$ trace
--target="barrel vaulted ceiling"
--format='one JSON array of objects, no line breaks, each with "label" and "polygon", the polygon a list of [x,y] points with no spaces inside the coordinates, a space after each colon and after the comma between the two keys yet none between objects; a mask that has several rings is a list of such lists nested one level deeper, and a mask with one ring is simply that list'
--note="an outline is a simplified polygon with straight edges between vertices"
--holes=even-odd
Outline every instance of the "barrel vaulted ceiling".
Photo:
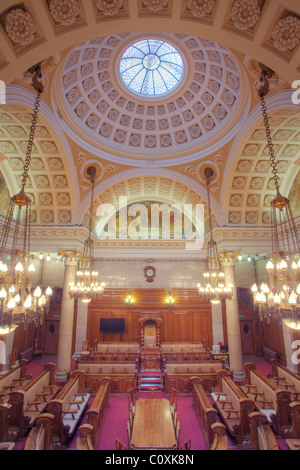
[{"label": "barrel vaulted ceiling", "polygon": [[[288,197],[297,174],[300,157],[300,106],[292,103],[292,83],[300,78],[300,5],[298,0],[44,0],[25,0],[21,2],[2,0],[0,7],[0,78],[8,85],[6,104],[0,105],[0,168],[11,195],[19,190],[34,97],[27,69],[41,60],[45,88],[36,135],[27,190],[33,201],[33,223],[39,225],[79,225],[86,224],[91,186],[86,170],[91,163],[97,167],[96,202],[117,204],[118,196],[127,196],[129,203],[147,200],[174,203],[206,203],[205,170],[208,165],[215,170],[212,185],[212,205],[215,223],[223,226],[266,227],[270,224],[270,201],[275,194],[259,101],[257,96],[260,74],[259,61],[275,71],[267,101],[282,192]],[[180,84],[172,93],[151,99],[136,95],[126,88],[118,73],[118,66],[122,53],[131,43],[148,37],[164,40],[175,46],[184,59],[185,72]]]}]

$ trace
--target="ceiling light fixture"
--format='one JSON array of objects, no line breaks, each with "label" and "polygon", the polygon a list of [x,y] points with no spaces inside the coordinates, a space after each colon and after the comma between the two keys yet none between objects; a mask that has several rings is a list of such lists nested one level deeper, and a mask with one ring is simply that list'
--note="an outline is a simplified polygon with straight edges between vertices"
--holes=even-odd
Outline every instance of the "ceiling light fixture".
[{"label": "ceiling light fixture", "polygon": [[282,321],[288,326],[293,329],[300,329],[300,241],[299,236],[292,212],[289,199],[280,194],[278,173],[265,98],[269,90],[269,78],[273,76],[273,71],[261,65],[262,72],[261,79],[262,85],[259,90],[259,95],[261,102],[262,111],[274,183],[276,191],[275,197],[271,202],[272,256],[266,266],[269,278],[269,284],[263,283],[259,288],[256,283],[252,286],[252,290],[254,301],[254,305],[259,309],[261,321],[265,318],[269,322],[271,318],[276,318],[281,325]]},{"label": "ceiling light fixture", "polygon": [[76,274],[76,281],[69,284],[69,293],[71,298],[81,299],[83,303],[89,303],[93,300],[102,296],[105,287],[105,283],[98,283],[98,273],[94,268],[94,242],[92,238],[93,215],[94,205],[94,192],[96,176],[96,169],[93,165],[87,168],[87,174],[90,176],[90,180],[92,184],[90,209],[89,226],[89,235],[84,244],[82,258],[79,265],[79,268]]},{"label": "ceiling light fixture", "polygon": [[25,329],[32,318],[36,322],[43,322],[43,315],[53,291],[49,286],[43,294],[41,287],[32,288],[32,279],[35,269],[30,252],[31,218],[31,199],[25,192],[25,187],[27,182],[35,133],[43,88],[41,81],[41,63],[28,70],[33,75],[32,84],[36,94],[26,155],[22,178],[22,190],[11,198],[0,241],[0,327],[3,335],[14,331],[17,322],[24,321]]},{"label": "ceiling light fixture", "polygon": [[233,293],[233,287],[231,284],[225,285],[225,275],[222,270],[220,258],[217,247],[217,244],[213,238],[211,206],[209,184],[210,186],[211,179],[214,173],[212,169],[208,167],[204,172],[206,178],[208,207],[209,213],[209,223],[210,239],[208,242],[208,250],[206,262],[207,266],[207,269],[203,275],[204,279],[204,285],[197,284],[199,295],[213,304],[218,304],[223,300],[231,298]]}]

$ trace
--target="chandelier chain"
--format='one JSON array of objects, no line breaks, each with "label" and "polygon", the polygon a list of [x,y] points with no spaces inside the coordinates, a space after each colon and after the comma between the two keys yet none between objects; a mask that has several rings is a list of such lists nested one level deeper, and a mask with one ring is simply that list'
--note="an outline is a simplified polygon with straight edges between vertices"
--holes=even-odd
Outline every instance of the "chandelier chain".
[{"label": "chandelier chain", "polygon": [[95,177],[93,176],[91,176],[92,187],[91,196],[90,212],[89,221],[89,237],[91,237],[92,227],[93,218],[94,206],[94,199],[95,181]]},{"label": "chandelier chain", "polygon": [[279,180],[275,157],[275,154],[272,140],[267,109],[266,102],[264,96],[261,96],[260,99],[261,99],[262,113],[263,118],[266,132],[267,142],[269,151],[272,170],[273,177],[275,185],[275,187],[278,193],[279,193]]},{"label": "chandelier chain", "polygon": [[27,181],[29,169],[30,169],[30,163],[33,147],[34,138],[37,124],[41,100],[41,92],[39,91],[38,90],[35,98],[35,102],[33,110],[31,125],[30,133],[28,142],[25,162],[24,167],[24,171],[22,175],[22,190],[24,190]]}]

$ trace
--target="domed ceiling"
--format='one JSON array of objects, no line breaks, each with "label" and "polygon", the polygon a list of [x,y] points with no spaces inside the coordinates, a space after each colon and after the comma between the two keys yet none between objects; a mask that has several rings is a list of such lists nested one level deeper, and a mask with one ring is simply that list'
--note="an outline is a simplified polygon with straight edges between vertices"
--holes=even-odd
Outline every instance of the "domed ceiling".
[{"label": "domed ceiling", "polygon": [[58,105],[58,109],[66,124],[66,129],[80,145],[80,139],[86,139],[91,147],[101,151],[101,155],[109,159],[119,157],[138,164],[139,160],[150,159],[171,161],[188,154],[190,160],[198,156],[204,148],[207,153],[216,135],[223,144],[231,138],[231,132],[248,103],[250,95],[245,80],[242,86],[240,71],[233,55],[225,48],[211,41],[189,36],[174,34],[154,35],[148,32],[143,37],[166,41],[179,52],[183,60],[184,76],[180,84],[173,91],[156,96],[149,89],[146,94],[133,92],[120,77],[119,65],[124,51],[142,37],[135,34],[116,35],[90,41],[75,47],[68,56],[56,77],[56,82],[54,99]]}]

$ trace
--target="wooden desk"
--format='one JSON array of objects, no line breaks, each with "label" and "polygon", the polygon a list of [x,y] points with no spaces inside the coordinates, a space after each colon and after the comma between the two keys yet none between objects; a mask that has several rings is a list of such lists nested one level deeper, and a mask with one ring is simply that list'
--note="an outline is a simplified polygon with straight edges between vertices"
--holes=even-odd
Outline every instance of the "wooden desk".
[{"label": "wooden desk", "polygon": [[150,348],[142,348],[140,355],[141,363],[141,369],[161,369],[161,353],[159,349],[160,348],[154,348],[148,347]]},{"label": "wooden desk", "polygon": [[165,399],[138,399],[136,405],[131,442],[135,447],[137,449],[171,449],[177,445],[169,400]]}]

